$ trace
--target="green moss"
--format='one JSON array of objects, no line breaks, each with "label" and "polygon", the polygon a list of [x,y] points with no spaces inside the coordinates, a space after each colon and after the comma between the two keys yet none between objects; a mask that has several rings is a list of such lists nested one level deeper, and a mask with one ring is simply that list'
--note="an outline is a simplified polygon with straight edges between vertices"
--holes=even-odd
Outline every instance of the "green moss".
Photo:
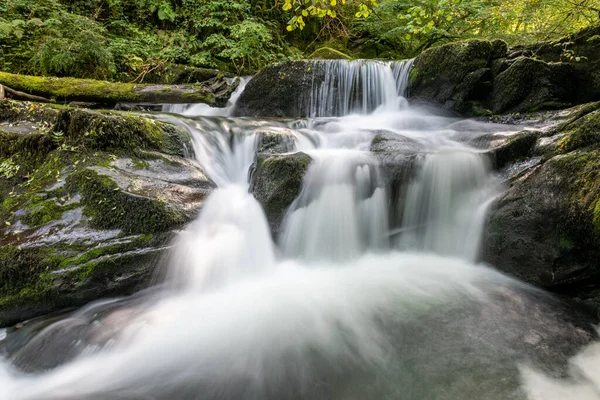
[{"label": "green moss", "polygon": [[596,110],[580,118],[561,127],[567,134],[559,143],[558,148],[560,152],[565,153],[581,148],[588,148],[586,147],[596,148],[600,147],[600,110]]},{"label": "green moss", "polygon": [[44,202],[41,206],[35,207],[32,211],[21,218],[21,221],[27,225],[33,227],[44,225],[52,221],[60,220],[64,212],[77,208],[80,204],[75,203],[64,206],[59,204],[53,199]]},{"label": "green moss", "polygon": [[600,232],[600,198],[596,203],[593,212],[593,223],[596,230]]},{"label": "green moss", "polygon": [[600,233],[600,207],[597,205],[600,198],[600,150],[586,151],[579,150],[558,157],[554,157],[551,161],[559,174],[567,179],[565,183],[565,188],[569,194],[569,205],[572,210],[578,210],[577,214],[581,214],[582,220],[594,228],[599,235]]},{"label": "green moss", "polygon": [[93,227],[103,229],[120,229],[127,234],[159,232],[168,230],[181,225],[186,221],[186,216],[170,207],[164,202],[123,192],[113,180],[107,176],[101,175],[91,169],[87,169],[70,175],[67,181],[67,186],[71,193],[79,193],[83,196],[81,203],[85,206],[84,214],[90,218],[90,222]]},{"label": "green moss", "polygon": [[124,113],[110,112],[97,112],[86,110],[74,110],[70,109],[60,113],[54,130],[64,132],[69,144],[83,146],[89,149],[96,150],[136,151],[145,149],[158,150],[168,154],[182,156],[190,142],[189,134],[175,126],[150,119]]},{"label": "green moss", "polygon": [[0,247],[0,295],[13,295],[19,292],[24,288],[38,283],[40,274],[45,271],[53,269],[57,266],[48,257],[52,249],[46,248],[39,248],[21,247],[6,245]]},{"label": "green moss", "polygon": [[562,251],[569,251],[573,249],[574,247],[573,241],[569,238],[565,237],[561,237],[560,241],[559,242],[559,249]]},{"label": "green moss", "polygon": [[119,83],[115,83],[86,79],[45,77],[18,75],[4,72],[0,72],[0,81],[10,87],[42,95],[52,93],[54,98],[59,101],[75,97],[79,98],[92,97],[96,99],[100,97],[117,102],[120,101],[135,101],[140,99],[140,96],[134,92],[135,84]]},{"label": "green moss", "polygon": [[145,160],[144,160],[137,158],[132,158],[132,162],[135,170],[139,170],[148,169],[149,167],[149,163]]}]

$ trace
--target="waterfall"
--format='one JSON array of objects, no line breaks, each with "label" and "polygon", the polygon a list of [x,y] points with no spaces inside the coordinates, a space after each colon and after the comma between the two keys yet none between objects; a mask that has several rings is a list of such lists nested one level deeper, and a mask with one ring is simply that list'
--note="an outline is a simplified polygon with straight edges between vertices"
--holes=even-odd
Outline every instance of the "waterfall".
[{"label": "waterfall", "polygon": [[316,64],[314,70],[323,70],[324,79],[320,83],[315,83],[307,101],[308,115],[313,117],[342,116],[354,113],[367,114],[381,108],[389,110],[396,110],[400,107],[399,96],[403,96],[408,82],[408,75],[413,61],[393,63],[361,60],[350,61],[340,60],[328,60],[326,61],[312,61]]},{"label": "waterfall", "polygon": [[355,258],[367,250],[382,249],[386,247],[387,217],[386,194],[376,161],[366,153],[349,150],[340,153],[331,151],[311,152],[315,159],[307,174],[302,191],[297,199],[291,207],[284,224],[284,228],[281,240],[283,255],[318,260],[343,261]]},{"label": "waterfall", "polygon": [[490,167],[487,159],[482,155],[468,149],[460,148],[449,148],[423,157],[418,164],[419,171],[416,178],[409,186],[403,212],[402,233],[399,242],[400,248],[434,252],[440,254],[456,256],[475,261],[484,227],[487,207],[497,194],[497,184],[493,176],[489,173]]},{"label": "waterfall", "polygon": [[[391,63],[364,61],[315,61],[327,74],[300,103],[312,117],[300,121],[225,117],[229,110],[197,105],[164,108],[184,115],[157,114],[155,118],[184,127],[192,137],[193,159],[216,185],[196,219],[175,235],[164,283],[133,296],[96,302],[81,309],[24,323],[0,333],[0,400],[90,399],[325,400],[385,399],[420,400],[524,400],[542,395],[563,400],[573,391],[597,399],[598,375],[589,375],[597,365],[597,348],[589,349],[575,360],[572,380],[563,382],[566,360],[594,337],[586,319],[577,320],[576,309],[548,294],[475,262],[488,206],[500,188],[485,156],[457,139],[490,128],[477,120],[464,125],[411,106],[404,100],[412,60]],[[295,145],[258,156],[285,158],[294,147],[311,158],[299,195],[287,210],[280,235],[274,240],[263,209],[250,192],[249,171],[259,152],[262,135],[283,135]],[[49,370],[20,371],[18,360],[53,360]],[[403,192],[396,204],[389,192]],[[273,179],[274,190],[288,191]],[[373,147],[376,142],[390,145],[377,150]]]},{"label": "waterfall", "polygon": [[397,94],[403,97],[407,97],[407,92],[409,81],[409,74],[415,59],[410,59],[397,62],[392,62],[392,70],[394,78],[396,82]]},{"label": "waterfall", "polygon": [[[251,77],[239,77],[239,83],[237,87],[231,95],[227,107],[212,107],[206,104],[165,104],[162,108],[162,112],[178,114],[189,116],[226,116],[230,115],[235,106],[235,104],[245,88]],[[227,78],[226,81],[229,85],[233,83],[233,78]]]}]

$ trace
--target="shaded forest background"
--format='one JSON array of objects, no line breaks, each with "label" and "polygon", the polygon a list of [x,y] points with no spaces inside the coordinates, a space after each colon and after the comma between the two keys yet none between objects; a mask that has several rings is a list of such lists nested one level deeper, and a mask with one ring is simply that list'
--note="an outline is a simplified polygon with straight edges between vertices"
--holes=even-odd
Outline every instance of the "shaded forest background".
[{"label": "shaded forest background", "polygon": [[[378,3],[371,0],[168,0],[1,0],[0,5],[0,70],[24,74],[104,79],[118,81],[139,82],[150,72],[157,74],[172,64],[218,69],[243,74],[251,73],[273,62],[306,58],[319,47],[328,46],[358,58],[402,59],[412,57],[427,48],[452,41],[474,38],[503,39],[511,45],[551,41],[598,23],[600,12],[600,0],[382,0]],[[564,41],[559,44],[564,57],[573,60],[578,57]]]}]

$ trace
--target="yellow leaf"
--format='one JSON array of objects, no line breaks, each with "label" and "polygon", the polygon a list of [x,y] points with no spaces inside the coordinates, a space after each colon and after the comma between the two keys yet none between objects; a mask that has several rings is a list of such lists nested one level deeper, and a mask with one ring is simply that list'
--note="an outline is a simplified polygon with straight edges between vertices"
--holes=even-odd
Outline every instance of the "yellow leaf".
[{"label": "yellow leaf", "polygon": [[337,2],[337,0],[331,0],[330,5],[332,6],[336,6]]},{"label": "yellow leaf", "polygon": [[290,25],[289,24],[286,28],[287,31],[292,31],[293,29],[294,28]]}]

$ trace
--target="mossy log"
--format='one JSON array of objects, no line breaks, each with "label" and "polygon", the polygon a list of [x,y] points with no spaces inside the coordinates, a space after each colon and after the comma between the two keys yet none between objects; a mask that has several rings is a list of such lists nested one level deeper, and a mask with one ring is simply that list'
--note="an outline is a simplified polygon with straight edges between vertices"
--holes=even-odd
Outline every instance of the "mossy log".
[{"label": "mossy log", "polygon": [[84,79],[29,76],[0,72],[0,84],[15,90],[31,95],[40,96],[56,102],[65,102],[76,101],[98,103],[115,104],[120,102],[167,103],[204,103],[217,107],[226,105],[231,93],[235,88],[236,84],[230,85],[218,77],[200,84],[176,85],[156,85],[121,83]]}]

